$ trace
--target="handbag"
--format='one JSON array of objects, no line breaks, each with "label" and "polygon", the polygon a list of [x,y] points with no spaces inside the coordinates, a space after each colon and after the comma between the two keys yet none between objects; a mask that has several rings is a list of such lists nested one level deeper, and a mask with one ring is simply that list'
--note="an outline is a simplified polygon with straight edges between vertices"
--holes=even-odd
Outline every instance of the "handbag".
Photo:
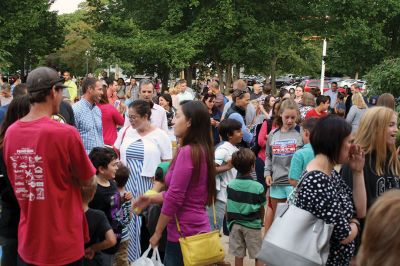
[{"label": "handbag", "polygon": [[[323,220],[318,218],[310,212],[297,207],[291,203],[287,203],[286,206],[281,206],[280,210],[265,237],[261,249],[256,258],[270,266],[315,266],[326,265],[329,254],[329,244],[334,225],[328,224]],[[300,181],[295,193],[295,197],[297,197],[301,182],[309,175],[305,175]]]},{"label": "handbag", "polygon": [[[221,243],[221,236],[219,230],[215,230],[207,233],[199,233],[199,234],[187,237],[184,236],[181,230],[179,222],[176,215],[175,216],[178,231],[180,235],[179,241],[185,266],[199,266],[208,265],[222,261],[225,257],[224,250]],[[215,228],[217,228],[216,214],[215,205],[213,199],[213,216]]]},{"label": "handbag", "polygon": [[148,258],[148,254],[152,248],[150,244],[148,248],[139,259],[131,263],[131,266],[164,266],[162,262],[159,254],[158,247],[156,247],[153,249],[153,253],[151,258]]}]

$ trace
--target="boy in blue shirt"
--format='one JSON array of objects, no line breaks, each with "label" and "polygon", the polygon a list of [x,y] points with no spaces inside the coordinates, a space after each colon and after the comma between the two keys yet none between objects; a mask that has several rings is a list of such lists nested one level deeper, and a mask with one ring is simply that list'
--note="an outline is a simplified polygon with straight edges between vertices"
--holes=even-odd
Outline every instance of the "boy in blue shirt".
[{"label": "boy in blue shirt", "polygon": [[297,150],[294,154],[291,161],[289,173],[289,183],[294,187],[296,187],[299,179],[300,179],[301,175],[304,171],[309,162],[315,157],[313,149],[310,143],[310,137],[311,133],[315,126],[318,120],[317,118],[308,118],[303,122],[302,127],[302,137],[304,145],[301,149]]}]

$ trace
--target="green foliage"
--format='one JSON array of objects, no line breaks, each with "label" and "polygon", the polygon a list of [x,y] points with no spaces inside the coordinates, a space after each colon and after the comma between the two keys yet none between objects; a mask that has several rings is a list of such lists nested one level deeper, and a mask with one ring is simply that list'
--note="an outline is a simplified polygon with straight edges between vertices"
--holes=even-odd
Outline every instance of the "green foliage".
[{"label": "green foliage", "polygon": [[62,45],[63,39],[61,27],[57,18],[57,14],[49,11],[50,3],[46,0],[29,0],[25,1],[11,0],[6,1],[0,1],[0,36],[2,36],[2,40],[0,43],[0,50],[4,51],[11,55],[4,58],[9,62],[9,66],[8,70],[12,72],[20,69],[22,73],[26,69],[34,67],[43,56],[53,51]]},{"label": "green foliage", "polygon": [[368,89],[370,95],[379,95],[386,92],[391,93],[396,97],[400,97],[400,58],[396,58],[392,59],[388,59],[384,60],[381,64],[377,65],[371,69],[371,71],[365,76],[368,81]]}]

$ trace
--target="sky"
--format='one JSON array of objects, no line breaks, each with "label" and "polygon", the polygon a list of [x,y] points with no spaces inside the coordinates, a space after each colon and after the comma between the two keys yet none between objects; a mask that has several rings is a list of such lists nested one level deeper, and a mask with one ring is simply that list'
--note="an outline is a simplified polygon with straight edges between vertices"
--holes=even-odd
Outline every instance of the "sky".
[{"label": "sky", "polygon": [[56,0],[54,4],[51,6],[50,10],[59,12],[57,13],[59,14],[72,13],[77,10],[79,2],[80,3],[84,1],[82,0]]}]

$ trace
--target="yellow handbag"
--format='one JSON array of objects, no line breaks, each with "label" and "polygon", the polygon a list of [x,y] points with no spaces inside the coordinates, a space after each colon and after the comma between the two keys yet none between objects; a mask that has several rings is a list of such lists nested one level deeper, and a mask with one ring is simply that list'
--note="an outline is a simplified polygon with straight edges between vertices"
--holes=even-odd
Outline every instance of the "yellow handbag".
[{"label": "yellow handbag", "polygon": [[[221,242],[221,236],[219,230],[214,231],[206,233],[201,233],[193,236],[185,237],[182,232],[177,217],[175,216],[178,231],[180,235],[179,241],[185,266],[201,266],[208,265],[219,262],[223,261],[225,256],[223,248]],[[214,223],[215,227],[217,227],[215,206],[213,201],[213,213]]]}]

